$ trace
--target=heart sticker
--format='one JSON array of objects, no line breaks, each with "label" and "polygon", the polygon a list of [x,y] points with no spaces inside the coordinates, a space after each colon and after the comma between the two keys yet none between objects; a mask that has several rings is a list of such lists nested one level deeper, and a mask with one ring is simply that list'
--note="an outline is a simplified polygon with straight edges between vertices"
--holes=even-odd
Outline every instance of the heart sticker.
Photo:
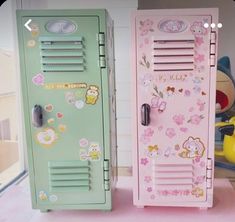
[{"label": "heart sticker", "polygon": [[206,95],[207,94],[203,91],[202,90],[202,95]]},{"label": "heart sticker", "polygon": [[177,90],[180,92],[181,92],[184,90],[182,89]]},{"label": "heart sticker", "polygon": [[63,113],[59,112],[56,114],[58,119],[64,118],[63,117]]}]

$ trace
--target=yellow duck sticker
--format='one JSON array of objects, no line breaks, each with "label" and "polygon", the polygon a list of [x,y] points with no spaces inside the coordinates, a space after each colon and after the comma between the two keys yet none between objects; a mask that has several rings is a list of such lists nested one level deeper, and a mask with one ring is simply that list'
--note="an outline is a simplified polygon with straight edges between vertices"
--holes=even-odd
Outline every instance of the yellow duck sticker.
[{"label": "yellow duck sticker", "polygon": [[86,104],[90,104],[92,105],[96,104],[97,100],[98,100],[99,92],[98,90],[100,89],[96,86],[92,85],[90,86],[89,87],[86,93]]}]

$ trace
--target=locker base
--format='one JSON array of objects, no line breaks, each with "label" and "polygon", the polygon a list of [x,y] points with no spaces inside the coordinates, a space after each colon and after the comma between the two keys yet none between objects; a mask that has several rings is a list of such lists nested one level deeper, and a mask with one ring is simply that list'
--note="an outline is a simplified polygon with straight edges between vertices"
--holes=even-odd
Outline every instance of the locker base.
[{"label": "locker base", "polygon": [[198,209],[207,211],[208,209],[208,207],[201,207]]},{"label": "locker base", "polygon": [[142,209],[146,206],[142,205],[137,205],[135,206],[139,209]]},{"label": "locker base", "polygon": [[49,209],[40,209],[41,214],[42,213],[46,213],[50,211]]}]

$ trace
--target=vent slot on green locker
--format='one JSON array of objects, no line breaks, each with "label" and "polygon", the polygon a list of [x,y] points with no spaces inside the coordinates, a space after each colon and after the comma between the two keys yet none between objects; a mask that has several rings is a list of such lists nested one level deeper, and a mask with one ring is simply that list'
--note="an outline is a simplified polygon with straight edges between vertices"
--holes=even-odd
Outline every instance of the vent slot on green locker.
[{"label": "vent slot on green locker", "polygon": [[48,163],[49,175],[49,180],[50,190],[54,192],[61,192],[66,191],[70,192],[71,190],[78,191],[89,191],[90,189],[90,166],[88,161],[84,162],[74,161],[51,161]]},{"label": "vent slot on green locker", "polygon": [[43,36],[39,38],[40,44],[41,66],[43,72],[77,72],[85,70],[85,59],[84,46],[84,42],[82,37],[47,37]]}]

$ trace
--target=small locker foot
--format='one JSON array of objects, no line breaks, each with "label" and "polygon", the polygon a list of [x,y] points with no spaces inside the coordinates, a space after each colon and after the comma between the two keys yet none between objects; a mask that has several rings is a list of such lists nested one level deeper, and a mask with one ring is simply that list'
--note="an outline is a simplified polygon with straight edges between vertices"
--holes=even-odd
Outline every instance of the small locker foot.
[{"label": "small locker foot", "polygon": [[49,209],[40,209],[41,214],[42,213],[46,213],[50,211]]},{"label": "small locker foot", "polygon": [[204,211],[208,210],[208,207],[199,207],[200,210],[204,210]]},{"label": "small locker foot", "polygon": [[135,206],[139,209],[144,209],[145,206],[143,205],[137,205]]}]

